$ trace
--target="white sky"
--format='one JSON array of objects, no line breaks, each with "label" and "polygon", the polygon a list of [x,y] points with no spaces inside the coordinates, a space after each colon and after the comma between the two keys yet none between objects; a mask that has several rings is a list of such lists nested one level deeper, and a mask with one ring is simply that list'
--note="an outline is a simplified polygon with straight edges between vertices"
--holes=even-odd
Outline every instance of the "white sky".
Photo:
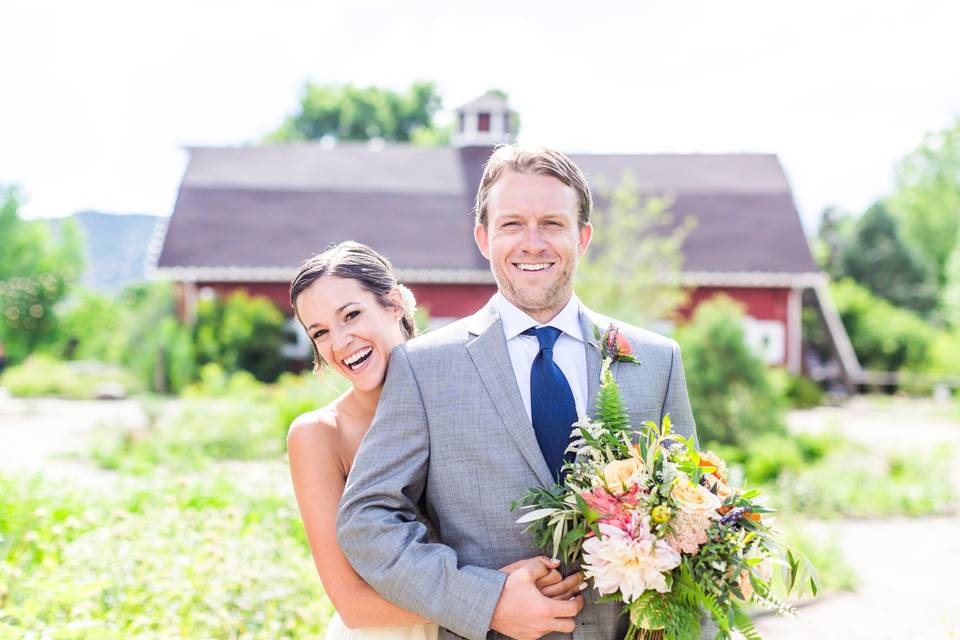
[{"label": "white sky", "polygon": [[242,144],[258,140],[296,107],[304,81],[371,84],[404,89],[415,79],[435,80],[450,109],[493,87],[505,89],[522,118],[521,140],[580,152],[775,151],[784,163],[808,230],[828,203],[857,211],[892,190],[895,162],[919,143],[925,132],[947,126],[960,111],[960,3],[954,1],[727,1],[559,2],[506,1],[401,3],[369,0],[333,3],[292,0],[261,2],[206,0],[45,2],[41,0],[3,0],[0,17],[0,183],[18,183],[29,199],[22,212],[29,217],[61,216],[83,209],[169,215],[187,159],[182,146]]}]

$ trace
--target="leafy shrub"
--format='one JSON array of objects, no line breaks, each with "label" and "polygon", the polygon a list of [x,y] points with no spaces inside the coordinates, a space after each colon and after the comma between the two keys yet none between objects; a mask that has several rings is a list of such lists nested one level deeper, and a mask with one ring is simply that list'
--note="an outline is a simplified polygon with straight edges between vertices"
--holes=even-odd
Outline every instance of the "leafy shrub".
[{"label": "leafy shrub", "polygon": [[280,350],[287,341],[287,332],[284,315],[266,298],[252,297],[241,291],[236,291],[222,301],[214,299],[198,301],[197,316],[194,334],[197,353],[197,362],[201,365],[212,362],[219,363],[228,373],[243,370],[251,372],[259,381],[274,381],[288,365]]},{"label": "leafy shrub", "polygon": [[211,363],[201,368],[200,381],[186,388],[183,400],[166,403],[150,427],[137,431],[102,433],[91,450],[91,457],[100,467],[143,475],[159,465],[181,470],[202,468],[215,460],[277,460],[285,451],[287,430],[294,418],[303,413],[325,405],[342,392],[347,382],[339,380],[332,384],[309,374],[283,374],[275,385],[260,383],[249,372],[241,371],[228,375],[219,365]]},{"label": "leafy shrub", "polygon": [[875,296],[864,287],[849,279],[831,284],[831,293],[861,364],[866,368],[887,371],[897,371],[902,370],[919,371],[926,369],[931,345],[937,332],[921,317],[911,312],[895,307],[888,302]]},{"label": "leafy shrub", "polygon": [[824,392],[817,383],[810,379],[802,376],[796,376],[791,374],[783,368],[773,368],[768,370],[768,376],[774,388],[780,396],[791,408],[802,409],[820,406],[823,402]]},{"label": "leafy shrub", "polygon": [[14,396],[25,397],[55,396],[71,399],[94,399],[106,385],[119,386],[125,390],[137,389],[137,385],[126,372],[119,369],[91,363],[66,363],[42,354],[36,354],[31,356],[21,364],[7,369],[0,380],[5,388]]},{"label": "leafy shrub", "polygon": [[317,578],[292,497],[240,489],[224,477],[192,483],[157,483],[118,487],[106,498],[77,492],[35,479],[0,477],[0,559],[0,637],[101,638],[319,638],[332,609]]},{"label": "leafy shrub", "polygon": [[728,298],[721,296],[699,305],[690,323],[680,329],[677,337],[682,347],[688,390],[697,426],[699,440],[704,443],[745,444],[765,433],[784,433],[785,427],[779,395],[771,383],[766,365],[750,349],[744,339],[741,307]]},{"label": "leafy shrub", "polygon": [[719,446],[714,449],[729,465],[741,468],[739,474],[745,475],[746,480],[750,486],[774,481],[783,474],[797,473],[824,458],[830,449],[843,445],[844,441],[840,435],[834,432],[816,435],[804,433],[794,434],[765,434],[741,446]]},{"label": "leafy shrub", "polygon": [[819,463],[780,474],[777,480],[766,488],[771,496],[771,502],[784,512],[805,513],[815,517],[921,515],[946,512],[955,504],[956,496],[949,479],[950,451],[945,445],[926,454],[889,454],[871,453],[849,444],[833,451]]}]

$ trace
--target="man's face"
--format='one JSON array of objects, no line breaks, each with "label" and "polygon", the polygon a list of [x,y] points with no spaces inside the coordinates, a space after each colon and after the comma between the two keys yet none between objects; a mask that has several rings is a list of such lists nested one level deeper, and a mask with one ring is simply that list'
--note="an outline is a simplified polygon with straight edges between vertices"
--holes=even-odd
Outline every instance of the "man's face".
[{"label": "man's face", "polygon": [[578,257],[586,251],[593,229],[589,224],[581,228],[577,224],[577,195],[574,189],[551,176],[524,174],[506,171],[491,188],[487,203],[487,226],[475,226],[475,239],[482,254],[489,260],[500,291],[509,301],[535,319],[545,323],[554,317],[571,298]]}]

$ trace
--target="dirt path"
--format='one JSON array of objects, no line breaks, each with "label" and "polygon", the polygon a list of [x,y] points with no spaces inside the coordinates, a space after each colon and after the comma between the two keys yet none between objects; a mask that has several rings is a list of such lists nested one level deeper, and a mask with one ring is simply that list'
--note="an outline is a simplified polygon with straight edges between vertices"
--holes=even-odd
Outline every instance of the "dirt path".
[{"label": "dirt path", "polygon": [[[960,570],[960,517],[872,519],[812,524],[811,534],[832,536],[860,580],[856,592],[832,595],[802,607],[800,620],[766,616],[758,620],[757,629],[765,640],[866,640],[905,639],[928,640],[960,638],[960,587],[956,586]],[[789,414],[790,429],[816,432],[838,428],[845,437],[876,449],[926,452],[940,445],[952,446],[954,461],[960,457],[960,418],[951,407],[931,401],[888,398],[856,398],[844,407],[823,407]],[[960,464],[953,464],[951,480],[960,494]]]},{"label": "dirt path", "polygon": [[765,640],[874,640],[897,639],[928,640],[960,638],[960,593],[956,578],[960,573],[960,518],[928,518],[898,519],[847,521],[822,525],[825,532],[833,532],[847,562],[853,567],[860,579],[856,592],[831,595],[801,608],[801,619],[788,619],[766,616],[757,621],[758,631]]},{"label": "dirt path", "polygon": [[26,399],[10,398],[3,395],[0,399],[0,468],[5,473],[39,473],[47,478],[99,486],[115,482],[115,474],[98,469],[88,462],[73,456],[88,456],[92,441],[99,429],[125,429],[142,427],[147,421],[141,405],[137,400],[103,401],[78,401],[54,399]]}]

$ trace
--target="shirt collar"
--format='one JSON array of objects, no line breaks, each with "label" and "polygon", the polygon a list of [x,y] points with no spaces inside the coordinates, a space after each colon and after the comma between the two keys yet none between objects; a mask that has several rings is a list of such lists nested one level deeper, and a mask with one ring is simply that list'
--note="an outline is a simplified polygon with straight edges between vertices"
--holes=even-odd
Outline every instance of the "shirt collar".
[{"label": "shirt collar", "polygon": [[[499,292],[493,296],[493,303],[501,319],[506,340],[510,340],[531,327],[544,326],[509,301]],[[565,307],[546,325],[555,327],[564,333],[582,342],[583,334],[579,316],[580,302],[578,298],[574,292]]]}]

